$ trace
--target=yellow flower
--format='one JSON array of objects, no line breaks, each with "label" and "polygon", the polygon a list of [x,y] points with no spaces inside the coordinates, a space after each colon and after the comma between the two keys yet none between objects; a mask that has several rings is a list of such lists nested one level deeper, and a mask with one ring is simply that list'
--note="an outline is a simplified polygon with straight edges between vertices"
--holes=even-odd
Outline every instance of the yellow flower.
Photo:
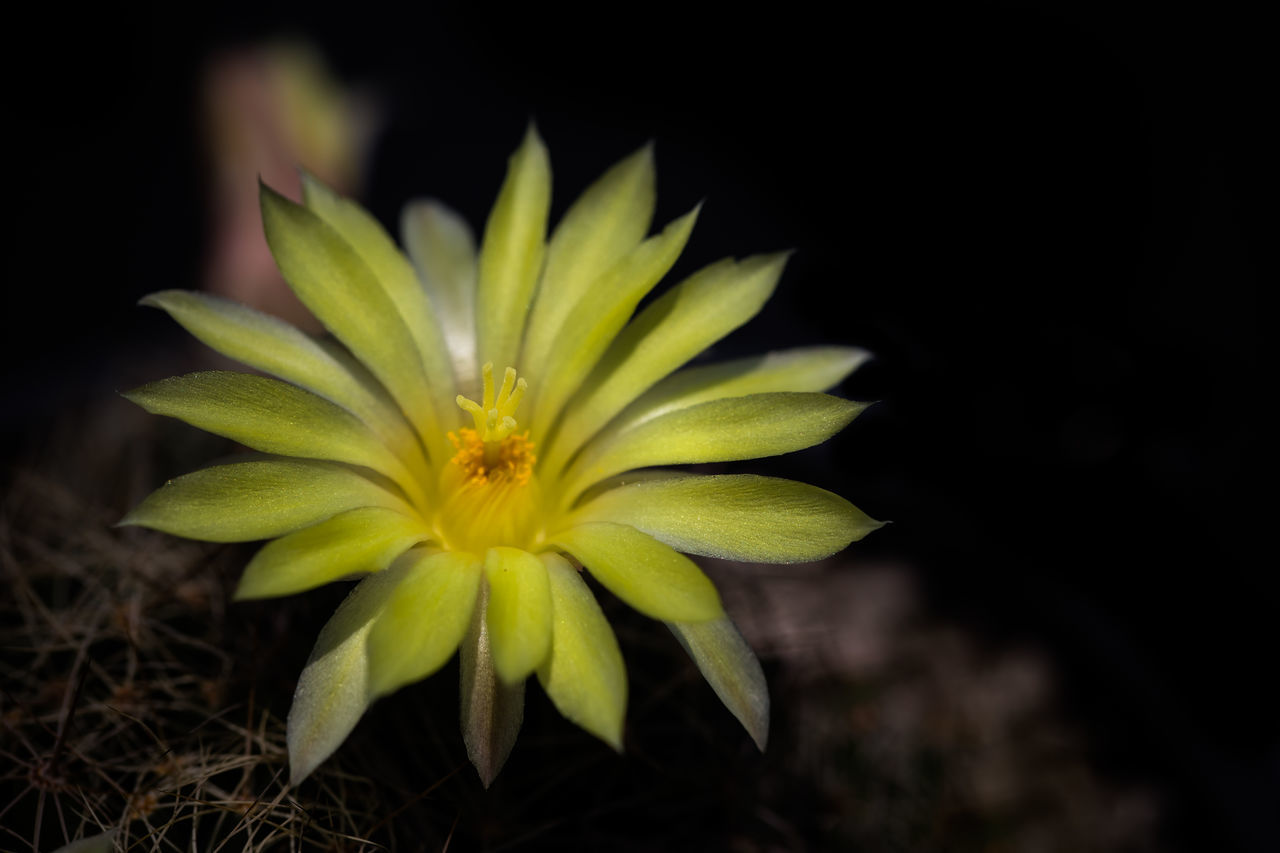
[{"label": "yellow flower", "polygon": [[122,521],[209,541],[272,540],[249,562],[237,598],[280,597],[355,575],[366,575],[327,623],[300,678],[287,725],[291,770],[296,784],[339,746],[373,700],[432,673],[460,651],[463,736],[486,786],[505,762],[521,723],[524,682],[533,673],[563,716],[620,750],[628,684],[617,641],[580,572],[583,567],[626,604],[668,624],[723,701],[763,749],[767,734],[768,696],[759,664],[725,613],[711,581],[681,552],[750,561],[789,562],[824,558],[879,526],[841,497],[801,483],[752,475],[703,476],[655,467],[747,459],[790,452],[824,441],[851,421],[865,406],[824,394],[863,361],[862,351],[836,347],[802,349],[680,370],[687,361],[755,315],[772,293],[786,260],[781,254],[720,261],[695,273],[631,316],[681,253],[697,217],[696,208],[647,238],[656,197],[652,151],[648,146],[612,167],[578,199],[546,240],[551,175],[546,150],[532,127],[513,158],[478,251],[469,228],[435,201],[409,204],[401,222],[408,258],[366,211],[309,178],[301,206],[264,187],[261,198],[267,241],[285,279],[333,337],[317,340],[272,317],[207,295],[170,290],[146,298],[215,350],[276,378],[215,370],[162,380],[125,395],[153,413],[173,416],[267,454],[177,477],[148,497]]}]

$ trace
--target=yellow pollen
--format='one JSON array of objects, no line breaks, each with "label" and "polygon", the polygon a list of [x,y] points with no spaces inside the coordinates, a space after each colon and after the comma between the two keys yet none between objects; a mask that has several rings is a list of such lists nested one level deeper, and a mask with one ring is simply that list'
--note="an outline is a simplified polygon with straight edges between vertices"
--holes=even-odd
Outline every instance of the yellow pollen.
[{"label": "yellow pollen", "polygon": [[491,460],[488,452],[490,443],[481,440],[476,430],[463,428],[456,433],[450,431],[447,435],[457,452],[451,461],[463,471],[468,482],[479,485],[500,481],[520,485],[528,484],[537,457],[533,452],[534,444],[529,438],[528,430],[521,434],[509,435],[496,444]]}]

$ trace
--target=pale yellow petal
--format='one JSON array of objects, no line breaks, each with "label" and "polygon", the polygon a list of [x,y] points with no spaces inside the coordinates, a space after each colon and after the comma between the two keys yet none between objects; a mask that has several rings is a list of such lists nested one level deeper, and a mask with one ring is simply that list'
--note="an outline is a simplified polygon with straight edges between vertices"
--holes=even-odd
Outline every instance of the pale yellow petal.
[{"label": "pale yellow petal", "polygon": [[418,350],[415,340],[398,308],[362,257],[338,232],[315,213],[262,186],[261,203],[266,238],[280,271],[301,300],[322,323],[359,358],[388,390],[421,437],[433,459],[450,453],[429,389],[430,385],[421,360],[403,357]]},{"label": "pale yellow petal", "polygon": [[796,451],[823,442],[851,422],[868,405],[817,393],[769,393],[715,400],[670,412],[603,441],[590,444],[566,474],[562,503],[566,507],[589,486],[605,478],[633,468],[668,465],[728,461],[765,457]]},{"label": "pale yellow petal", "polygon": [[277,537],[357,507],[376,506],[395,510],[407,515],[415,511],[392,490],[342,464],[308,460],[267,458],[206,468],[171,480],[147,497],[119,523],[123,525],[138,525],[189,538],[217,542],[239,542]]},{"label": "pale yellow petal", "polygon": [[457,649],[470,624],[482,575],[481,560],[471,554],[445,551],[432,553],[424,549],[415,549],[399,558],[392,568],[402,568],[404,575],[370,632],[368,649],[369,661],[369,687],[372,695],[380,696],[427,677],[445,664]]},{"label": "pale yellow petal", "polygon": [[646,534],[624,524],[595,522],[582,524],[555,534],[549,538],[549,544],[562,548],[576,558],[610,591],[636,610],[653,618],[668,621],[694,621],[718,618],[723,613],[717,591],[702,570],[688,558]]},{"label": "pale yellow petal", "polygon": [[755,315],[773,292],[786,261],[786,254],[751,257],[740,262],[723,261],[700,270],[654,301],[623,329],[583,384],[581,392],[567,405],[562,425],[551,446],[544,447],[544,472],[557,473],[578,448],[645,390]]},{"label": "pale yellow petal", "polygon": [[139,304],[163,309],[195,337],[215,350],[245,365],[274,375],[286,381],[307,389],[349,410],[381,432],[402,432],[408,428],[395,405],[390,408],[353,375],[318,342],[282,320],[243,305],[208,294],[176,290],[170,290],[148,295]]},{"label": "pale yellow petal", "polygon": [[401,212],[401,237],[443,329],[445,342],[450,351],[460,393],[470,398],[477,397],[476,379],[480,373],[475,351],[476,321],[475,308],[477,269],[477,248],[472,230],[461,216],[441,203],[430,199],[411,202]]},{"label": "pale yellow petal", "polygon": [[314,588],[345,577],[384,570],[397,557],[414,545],[430,538],[432,534],[420,518],[379,507],[361,507],[343,513],[270,542],[257,553],[245,569],[234,596],[238,600],[286,595]]},{"label": "pale yellow petal", "polygon": [[538,558],[523,550],[507,547],[495,547],[486,552],[485,571],[488,584],[487,624],[495,669],[502,680],[509,685],[524,680],[542,663],[548,652],[551,636],[551,604],[546,569]]},{"label": "pale yellow petal", "polygon": [[546,150],[535,129],[530,126],[523,143],[509,161],[507,176],[486,225],[479,258],[477,300],[477,362],[492,362],[500,373],[508,366],[515,367],[526,320],[541,270],[551,194],[551,172]]},{"label": "pale yellow petal", "polygon": [[321,632],[310,658],[299,679],[287,723],[287,741],[292,785],[297,785],[338,748],[358,722],[372,699],[367,641],[371,629],[406,573],[393,567],[363,580],[343,602]]},{"label": "pale yellow petal", "polygon": [[763,355],[688,368],[666,377],[637,399],[609,423],[607,430],[610,434],[624,431],[666,413],[712,400],[767,392],[823,392],[836,386],[870,357],[865,350],[846,347],[810,347],[768,353]]},{"label": "pale yellow petal", "polygon": [[669,627],[723,703],[743,725],[762,752],[767,746],[770,702],[766,682],[759,661],[727,615],[719,619],[693,623],[669,623]]},{"label": "pale yellow petal", "polygon": [[553,423],[562,406],[576,390],[624,326],[639,302],[661,279],[676,261],[688,240],[697,217],[696,209],[666,226],[662,233],[645,241],[617,262],[604,274],[598,278],[570,312],[550,348],[543,376],[530,372],[533,439],[539,442],[544,427]]},{"label": "pale yellow petal", "polygon": [[560,554],[548,553],[540,556],[548,572],[552,602],[552,650],[538,670],[539,681],[561,714],[587,731],[603,740],[619,752],[622,748],[622,733],[627,697],[626,671],[614,633],[591,592],[576,570]]},{"label": "pale yellow petal", "polygon": [[652,145],[647,145],[612,167],[596,181],[574,202],[555,229],[548,247],[546,265],[529,324],[520,363],[521,370],[530,375],[543,375],[546,359],[570,312],[601,275],[639,244],[649,229],[656,199],[656,183]]},{"label": "pale yellow petal", "polygon": [[356,202],[342,197],[311,175],[303,174],[304,203],[340,234],[356,251],[380,283],[413,337],[423,367],[435,410],[443,418],[452,412],[450,404],[457,393],[452,372],[452,362],[445,344],[441,325],[412,265],[378,221]]},{"label": "pale yellow petal", "polygon": [[203,430],[232,439],[252,449],[275,454],[341,462],[368,467],[394,480],[419,507],[426,507],[426,498],[417,479],[359,417],[311,392],[268,377],[225,371],[207,371],[159,380],[122,395],[152,413],[178,418]]},{"label": "pale yellow petal", "polygon": [[753,562],[787,563],[818,560],[827,557],[882,526],[839,496],[813,486],[789,480],[751,475],[718,475],[643,480],[606,491],[574,512],[567,524],[602,521],[628,524],[685,553]]}]

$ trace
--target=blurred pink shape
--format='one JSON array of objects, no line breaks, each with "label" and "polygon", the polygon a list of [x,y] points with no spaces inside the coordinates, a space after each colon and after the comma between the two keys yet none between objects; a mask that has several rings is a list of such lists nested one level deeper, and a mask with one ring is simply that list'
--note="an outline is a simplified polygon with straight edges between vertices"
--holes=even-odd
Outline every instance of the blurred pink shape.
[{"label": "blurred pink shape", "polygon": [[256,45],[231,51],[211,60],[204,76],[202,116],[210,166],[211,234],[205,266],[205,289],[283,318],[311,331],[318,331],[320,326],[287,286],[275,266],[263,236],[258,197],[258,179],[297,201],[302,196],[298,169],[302,167],[345,195],[356,194],[361,183],[363,154],[376,126],[375,111],[368,99],[343,88],[330,74],[316,50],[303,44]]}]

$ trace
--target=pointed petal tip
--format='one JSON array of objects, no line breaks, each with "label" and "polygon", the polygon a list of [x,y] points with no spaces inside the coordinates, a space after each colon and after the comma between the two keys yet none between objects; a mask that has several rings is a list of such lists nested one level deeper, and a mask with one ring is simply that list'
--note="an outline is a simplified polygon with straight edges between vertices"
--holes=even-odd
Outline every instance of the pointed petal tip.
[{"label": "pointed petal tip", "polygon": [[700,201],[697,205],[684,214],[669,222],[663,229],[664,234],[671,233],[675,233],[682,230],[691,231],[698,220],[704,202]]},{"label": "pointed petal tip", "polygon": [[858,537],[853,541],[857,541],[873,532],[893,523],[891,520],[882,520],[868,519],[867,529]]},{"label": "pointed petal tip", "polygon": [[621,755],[625,752],[621,727],[618,732],[607,735],[602,734],[601,739],[614,750],[614,752]]},{"label": "pointed petal tip", "polygon": [[319,202],[326,200],[335,203],[343,200],[342,194],[300,165],[296,167],[299,177],[302,190],[302,199],[305,206],[312,208]]},{"label": "pointed petal tip", "polygon": [[632,169],[638,168],[645,171],[652,171],[654,164],[655,140],[651,138],[622,160],[623,164]]},{"label": "pointed petal tip", "polygon": [[484,789],[488,790],[500,774],[506,762],[508,755],[498,757],[491,753],[486,760],[477,760],[477,756],[469,756],[471,762],[477,773],[480,783]]},{"label": "pointed petal tip", "polygon": [[767,268],[771,268],[776,267],[780,273],[798,249],[795,247],[770,253],[763,253],[745,258],[743,264],[753,262]]},{"label": "pointed petal tip", "polygon": [[288,198],[265,182],[261,175],[258,176],[259,194],[259,204],[264,207],[269,204],[279,204],[283,202],[293,203]]},{"label": "pointed petal tip", "polygon": [[298,746],[290,736],[294,733],[290,727],[286,734],[286,743],[288,755],[289,775],[289,788],[296,788],[309,777],[324,759],[328,757],[328,752],[318,760],[313,756],[309,759],[300,754]]},{"label": "pointed petal tip", "polygon": [[309,767],[295,762],[291,755],[290,760],[290,765],[289,788],[296,788],[308,777],[314,769],[314,765]]},{"label": "pointed petal tip", "polygon": [[540,148],[545,148],[545,144],[537,126],[537,121],[535,117],[530,116],[520,147],[533,146]]}]

